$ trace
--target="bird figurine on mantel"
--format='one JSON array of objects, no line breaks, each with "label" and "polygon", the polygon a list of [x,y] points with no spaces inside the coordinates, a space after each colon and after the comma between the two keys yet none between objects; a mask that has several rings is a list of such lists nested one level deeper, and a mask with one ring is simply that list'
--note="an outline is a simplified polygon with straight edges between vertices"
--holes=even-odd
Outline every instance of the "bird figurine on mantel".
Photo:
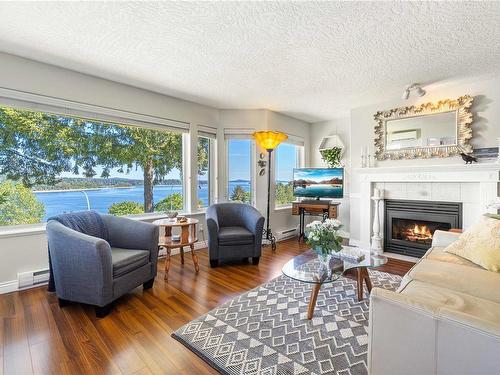
[{"label": "bird figurine on mantel", "polygon": [[465,162],[465,164],[472,164],[472,162],[476,162],[477,164],[477,159],[474,157],[470,155],[468,155],[463,152],[460,153],[460,154],[462,158]]}]

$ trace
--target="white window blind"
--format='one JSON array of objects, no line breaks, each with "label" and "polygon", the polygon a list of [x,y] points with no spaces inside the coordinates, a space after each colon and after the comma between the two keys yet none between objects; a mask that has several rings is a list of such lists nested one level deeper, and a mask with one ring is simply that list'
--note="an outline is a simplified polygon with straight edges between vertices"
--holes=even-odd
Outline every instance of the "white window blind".
[{"label": "white window blind", "polygon": [[241,128],[227,128],[225,129],[224,130],[224,138],[227,139],[253,139],[252,135],[255,131],[255,129]]},{"label": "white window blind", "polygon": [[217,129],[213,127],[202,125],[198,125],[198,135],[202,137],[213,139],[217,139],[216,138]]},{"label": "white window blind", "polygon": [[289,134],[288,135],[288,139],[284,142],[298,146],[304,146],[304,138],[297,136]]},{"label": "white window blind", "polygon": [[4,105],[17,108],[57,114],[77,117],[92,120],[128,125],[135,125],[162,130],[176,131],[185,133],[189,132],[189,123],[156,116],[152,116],[139,113],[121,110],[73,101],[15,90],[0,87],[0,105]]}]

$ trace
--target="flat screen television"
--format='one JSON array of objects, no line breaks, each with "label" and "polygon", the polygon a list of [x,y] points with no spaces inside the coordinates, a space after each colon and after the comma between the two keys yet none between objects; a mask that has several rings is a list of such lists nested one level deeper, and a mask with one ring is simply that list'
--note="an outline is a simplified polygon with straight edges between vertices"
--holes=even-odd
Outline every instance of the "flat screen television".
[{"label": "flat screen television", "polygon": [[343,198],[344,174],[344,168],[301,168],[299,169],[294,169],[293,176],[293,193],[295,197],[320,198]]}]

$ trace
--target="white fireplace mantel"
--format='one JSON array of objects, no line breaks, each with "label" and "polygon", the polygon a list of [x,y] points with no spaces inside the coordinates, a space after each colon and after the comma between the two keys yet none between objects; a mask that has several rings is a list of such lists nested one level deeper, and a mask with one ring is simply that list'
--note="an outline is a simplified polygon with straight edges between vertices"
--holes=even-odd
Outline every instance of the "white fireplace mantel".
[{"label": "white fireplace mantel", "polygon": [[500,164],[496,163],[485,163],[483,164],[477,164],[467,165],[463,164],[455,165],[437,165],[390,167],[358,168],[354,170],[360,177],[360,181],[365,182],[367,181],[372,182],[411,182],[415,181],[420,182],[464,182],[499,181]]},{"label": "white fireplace mantel", "polygon": [[[438,165],[362,168],[357,168],[353,170],[358,176],[360,185],[359,202],[359,210],[360,246],[370,247],[370,240],[372,233],[374,210],[372,202],[373,191],[375,187],[384,190],[385,199],[399,199],[445,201],[461,202],[463,206],[463,223],[465,228],[475,221],[481,213],[486,212],[486,206],[498,197],[500,174],[500,164],[494,163],[479,163],[471,165]],[[383,212],[379,212],[379,215],[383,222]],[[379,209],[383,210],[383,203]]]}]

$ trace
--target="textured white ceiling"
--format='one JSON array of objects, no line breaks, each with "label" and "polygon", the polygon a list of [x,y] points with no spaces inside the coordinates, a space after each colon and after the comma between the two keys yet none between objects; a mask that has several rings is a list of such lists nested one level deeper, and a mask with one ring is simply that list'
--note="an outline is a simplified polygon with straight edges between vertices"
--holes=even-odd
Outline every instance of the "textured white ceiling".
[{"label": "textured white ceiling", "polygon": [[0,50],[41,61],[220,108],[267,108],[312,122],[336,117],[350,108],[401,95],[403,85],[412,82],[428,83],[452,77],[490,72],[500,69],[500,3],[410,2],[165,2],[66,2],[41,3],[2,2],[0,6]]}]

